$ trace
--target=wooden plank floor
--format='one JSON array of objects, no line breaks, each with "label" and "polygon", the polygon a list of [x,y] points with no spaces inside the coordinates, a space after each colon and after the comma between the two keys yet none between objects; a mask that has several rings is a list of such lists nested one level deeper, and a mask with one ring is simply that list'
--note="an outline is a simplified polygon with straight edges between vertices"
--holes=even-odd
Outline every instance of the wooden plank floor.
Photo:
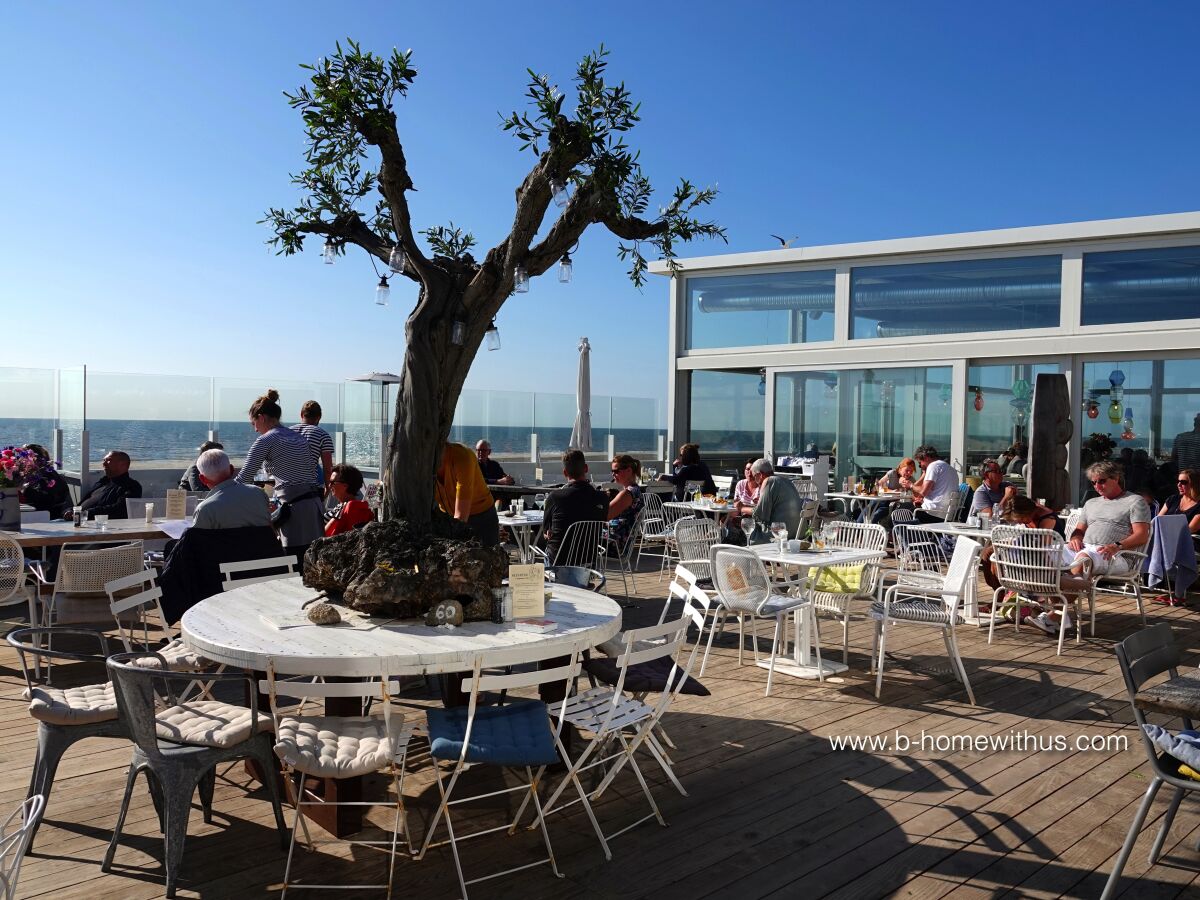
[{"label": "wooden plank floor", "polygon": [[[771,698],[763,697],[766,671],[738,663],[736,635],[719,638],[704,676],[711,697],[683,697],[666,719],[679,775],[689,794],[681,797],[649,765],[644,768],[670,826],[647,823],[612,842],[614,861],[606,862],[579,808],[551,817],[551,833],[563,880],[543,867],[476,886],[474,897],[503,898],[904,897],[908,898],[1091,897],[1099,895],[1149,777],[1112,649],[1114,641],[1140,626],[1129,602],[1101,599],[1096,636],[1055,656],[1055,642],[1037,631],[1004,629],[988,647],[985,630],[961,629],[960,640],[979,706],[973,708],[947,670],[940,635],[934,628],[896,627],[880,701],[866,672],[871,625],[865,621],[852,624],[850,672],[821,684],[777,677]],[[121,741],[97,739],[74,746],[60,768],[41,831],[20,875],[21,897],[149,898],[162,896],[161,841],[148,794],[138,787],[112,874],[98,870],[116,816],[130,751]],[[179,892],[182,897],[269,897],[279,889],[284,862],[265,796],[235,766],[218,778],[213,825],[205,825],[194,807]],[[1127,867],[1123,897],[1200,897],[1200,804],[1184,800],[1160,863],[1147,871],[1146,855],[1169,796],[1163,791]],[[0,648],[0,811],[14,807],[26,793],[37,730],[27,714],[15,654]],[[329,846],[298,855],[297,876],[327,882],[384,878],[387,858],[376,848]],[[395,896],[458,897],[449,851],[440,848],[419,863],[401,856],[395,870]],[[531,858],[541,847],[535,832],[491,836],[463,845],[467,877]],[[437,793],[427,759],[419,759],[405,786],[413,834],[423,836]],[[630,774],[596,808],[608,831],[644,814],[646,807]],[[1151,621],[1169,620],[1190,664],[1200,659],[1200,618],[1185,609],[1152,608]],[[666,583],[654,573],[639,577],[639,607],[626,613],[626,626],[656,621]],[[1027,748],[1002,751],[920,746],[923,733],[931,741],[967,736],[1020,739]],[[504,809],[496,799],[465,808],[455,822],[460,831],[498,823]],[[888,747],[833,748],[830,737],[883,738]],[[60,684],[95,680],[97,672],[67,665],[55,671]],[[478,771],[467,785],[499,786],[497,773]],[[1079,737],[1096,740],[1097,750],[1074,750]],[[368,791],[385,797],[389,785],[379,778]],[[1058,737],[1071,744],[1067,750],[1044,750]],[[835,644],[836,625],[825,623],[825,639]],[[896,750],[896,735],[913,741],[908,750]]]}]

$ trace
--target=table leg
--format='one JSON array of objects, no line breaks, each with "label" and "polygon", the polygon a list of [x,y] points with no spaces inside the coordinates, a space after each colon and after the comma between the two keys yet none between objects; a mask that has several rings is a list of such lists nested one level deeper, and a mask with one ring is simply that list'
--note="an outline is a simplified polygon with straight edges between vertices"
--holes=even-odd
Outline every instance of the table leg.
[{"label": "table leg", "polygon": [[[848,666],[824,656],[819,670],[812,649],[813,638],[811,620],[804,610],[792,611],[794,639],[793,653],[789,656],[782,646],[778,649],[774,670],[776,675],[784,675],[804,679],[817,679],[822,674],[827,677],[846,671]],[[770,668],[770,658],[759,660],[757,664],[763,668]],[[819,576],[820,567],[814,567],[812,577],[814,585]]]}]

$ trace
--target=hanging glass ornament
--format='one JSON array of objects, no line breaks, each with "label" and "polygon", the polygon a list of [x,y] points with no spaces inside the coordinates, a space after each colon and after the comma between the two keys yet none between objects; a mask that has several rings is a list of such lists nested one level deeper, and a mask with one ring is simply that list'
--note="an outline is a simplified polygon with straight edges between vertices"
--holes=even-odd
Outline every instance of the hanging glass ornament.
[{"label": "hanging glass ornament", "polygon": [[940,389],[939,396],[943,407],[948,406],[952,396],[952,390],[951,386],[947,384],[943,384]]},{"label": "hanging glass ornament", "polygon": [[974,408],[977,412],[981,412],[984,407],[984,397],[981,388],[975,388],[975,395],[973,403]]},{"label": "hanging glass ornament", "polygon": [[1124,413],[1124,418],[1122,422],[1123,430],[1121,437],[1125,440],[1132,440],[1137,437],[1134,431],[1133,414],[1132,408],[1126,407]]},{"label": "hanging glass ornament", "polygon": [[1089,419],[1096,419],[1099,415],[1099,404],[1094,398],[1088,400],[1086,406],[1086,414]]},{"label": "hanging glass ornament", "polygon": [[1029,382],[1024,379],[1017,379],[1013,384],[1011,390],[1014,399],[1023,400],[1027,400],[1031,397],[1032,390]]},{"label": "hanging glass ornament", "polygon": [[1111,398],[1108,408],[1108,417],[1111,423],[1116,424],[1120,423],[1122,419],[1122,407],[1120,401],[1116,398]]},{"label": "hanging glass ornament", "polygon": [[[1126,379],[1125,375],[1120,369],[1115,369],[1110,374],[1108,378],[1110,387],[1109,392],[1110,397],[1114,403],[1121,405],[1123,398],[1123,385]],[[1114,418],[1114,422],[1119,421]]]}]

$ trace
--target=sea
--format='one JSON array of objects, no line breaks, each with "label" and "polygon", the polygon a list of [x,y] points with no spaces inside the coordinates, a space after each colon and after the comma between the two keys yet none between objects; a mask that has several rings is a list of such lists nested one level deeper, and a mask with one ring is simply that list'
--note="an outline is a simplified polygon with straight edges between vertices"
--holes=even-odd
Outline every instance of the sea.
[{"label": "sea", "polygon": [[[194,461],[199,445],[208,438],[210,423],[197,421],[141,420],[88,420],[90,457],[93,466],[111,449],[128,452],[134,461],[150,461],[186,465]],[[527,455],[530,449],[530,431],[529,426],[455,425],[449,439],[472,446],[476,441],[486,438],[499,457]],[[358,465],[377,465],[378,436],[368,423],[323,423],[330,432],[345,432],[346,461]],[[34,442],[42,444],[53,452],[54,419],[0,418],[0,447]],[[256,435],[245,420],[217,423],[219,439],[232,458],[244,457]],[[618,429],[614,431],[618,451],[644,455],[656,451],[660,430],[640,428]],[[72,472],[78,468],[83,422],[64,420],[58,424],[63,430],[63,470]],[[543,454],[559,453],[567,448],[572,427],[538,429],[539,446]],[[593,429],[593,449],[605,450],[608,433]]]}]

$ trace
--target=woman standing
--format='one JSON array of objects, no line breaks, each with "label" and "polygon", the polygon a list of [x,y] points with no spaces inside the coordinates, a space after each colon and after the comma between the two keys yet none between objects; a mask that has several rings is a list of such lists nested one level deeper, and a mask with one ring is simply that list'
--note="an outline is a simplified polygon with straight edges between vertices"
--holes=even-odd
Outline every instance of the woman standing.
[{"label": "woman standing", "polygon": [[279,395],[275,389],[270,389],[249,407],[250,424],[260,437],[255,440],[237,477],[240,482],[253,485],[255,476],[262,465],[275,483],[275,500],[278,506],[272,518],[280,534],[282,544],[302,562],[308,545],[323,534],[322,493],[318,488],[316,460],[305,436],[280,425],[281,409],[278,403]]}]

